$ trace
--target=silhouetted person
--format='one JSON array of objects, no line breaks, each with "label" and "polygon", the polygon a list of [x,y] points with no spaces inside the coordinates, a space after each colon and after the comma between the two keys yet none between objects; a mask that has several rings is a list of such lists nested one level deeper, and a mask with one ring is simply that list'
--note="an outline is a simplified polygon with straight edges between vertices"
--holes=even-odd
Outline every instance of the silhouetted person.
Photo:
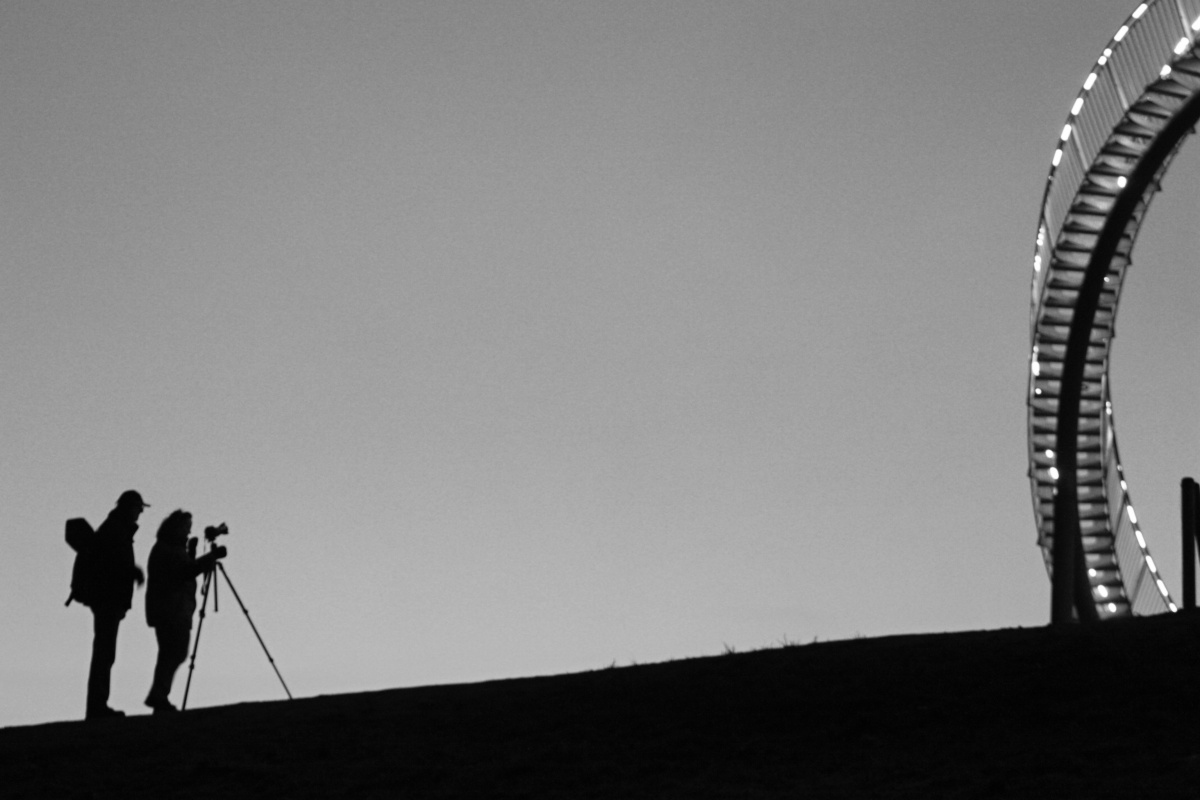
[{"label": "silhouetted person", "polygon": [[123,712],[108,707],[112,666],[115,662],[117,638],[120,622],[131,607],[135,581],[138,586],[144,583],[144,574],[134,561],[133,539],[138,527],[138,518],[147,505],[137,491],[129,490],[120,496],[115,507],[96,531],[94,542],[94,572],[91,608],[94,616],[94,635],[87,694],[86,719],[124,716]]},{"label": "silhouetted person", "polygon": [[196,577],[207,570],[213,569],[218,559],[225,556],[226,548],[218,546],[200,559],[195,558],[196,539],[188,539],[192,524],[192,514],[182,510],[175,510],[162,522],[148,560],[149,578],[145,597],[147,623],[155,629],[158,651],[152,686],[144,703],[158,713],[171,713],[177,710],[168,700],[176,670],[187,658],[193,617],[196,607]]}]

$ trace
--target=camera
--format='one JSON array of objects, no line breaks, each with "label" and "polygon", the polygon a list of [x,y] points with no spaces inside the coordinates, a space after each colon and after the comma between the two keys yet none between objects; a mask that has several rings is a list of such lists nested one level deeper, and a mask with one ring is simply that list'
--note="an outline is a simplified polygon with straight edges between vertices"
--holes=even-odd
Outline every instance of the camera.
[{"label": "camera", "polygon": [[207,541],[211,543],[215,541],[219,536],[226,535],[229,533],[228,527],[224,522],[219,525],[206,527],[204,531],[204,535]]}]

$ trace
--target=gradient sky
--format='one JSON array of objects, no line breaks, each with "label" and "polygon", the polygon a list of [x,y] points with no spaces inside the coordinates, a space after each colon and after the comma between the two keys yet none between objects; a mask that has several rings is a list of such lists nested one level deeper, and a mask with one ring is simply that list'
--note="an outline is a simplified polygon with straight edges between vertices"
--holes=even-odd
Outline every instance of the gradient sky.
[{"label": "gradient sky", "polygon": [[[66,517],[102,520],[122,490],[137,487],[151,504],[134,545],[143,564],[163,516],[182,506],[202,525],[228,522],[229,571],[292,691],[299,696],[581,670],[819,639],[1046,624],[1050,603],[1026,478],[1025,411],[1031,261],[1039,200],[1058,132],[1093,60],[1136,3],[1125,0],[797,0],[773,2],[0,2],[0,326],[2,362],[0,484],[6,552],[0,568],[0,726],[83,716],[91,614],[65,601],[73,555],[62,539]],[[1150,216],[1124,298],[1113,365],[1115,409],[1133,500],[1173,591],[1179,586],[1177,480],[1194,469],[1200,372],[1185,351],[1197,339],[1198,159],[1185,148]],[[232,598],[206,623],[189,706],[282,698],[284,692]],[[121,631],[111,704],[140,714],[156,650],[138,595]]]}]

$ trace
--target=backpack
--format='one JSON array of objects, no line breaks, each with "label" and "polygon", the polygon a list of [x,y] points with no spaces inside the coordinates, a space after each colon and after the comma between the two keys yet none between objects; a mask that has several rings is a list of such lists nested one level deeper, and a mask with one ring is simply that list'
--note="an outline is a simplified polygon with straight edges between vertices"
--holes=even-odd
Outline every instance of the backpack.
[{"label": "backpack", "polygon": [[95,599],[94,594],[98,569],[95,544],[96,534],[85,518],[73,518],[66,521],[65,538],[67,543],[76,553],[72,572],[71,591],[65,605],[69,605],[73,600],[90,607]]}]

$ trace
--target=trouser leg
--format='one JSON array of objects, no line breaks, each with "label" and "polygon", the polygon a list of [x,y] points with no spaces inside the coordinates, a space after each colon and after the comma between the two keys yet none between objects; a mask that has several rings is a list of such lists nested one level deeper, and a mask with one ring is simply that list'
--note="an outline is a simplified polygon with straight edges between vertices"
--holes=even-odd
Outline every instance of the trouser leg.
[{"label": "trouser leg", "polygon": [[155,633],[158,646],[158,653],[151,690],[147,699],[147,703],[167,701],[178,667],[186,660],[190,638],[190,627],[164,626],[155,627]]},{"label": "trouser leg", "polygon": [[91,714],[105,710],[108,706],[112,668],[115,661],[118,632],[122,614],[102,610],[93,612],[94,618],[94,633],[88,683],[87,704],[87,713]]}]

